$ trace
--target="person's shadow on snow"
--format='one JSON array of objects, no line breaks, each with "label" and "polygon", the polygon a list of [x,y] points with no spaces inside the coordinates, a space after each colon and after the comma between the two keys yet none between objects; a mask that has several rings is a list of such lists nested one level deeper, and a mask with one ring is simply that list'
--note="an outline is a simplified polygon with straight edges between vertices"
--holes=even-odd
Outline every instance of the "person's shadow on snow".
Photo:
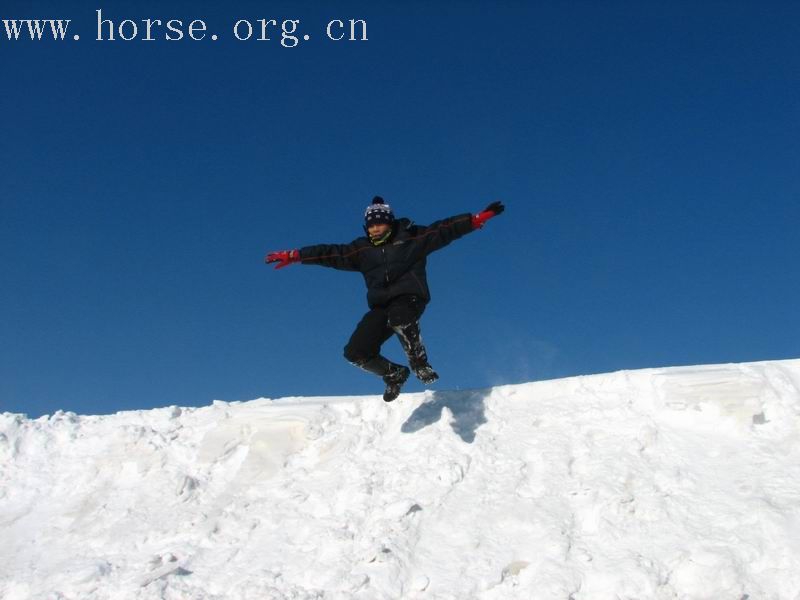
[{"label": "person's shadow on snow", "polygon": [[490,393],[490,389],[484,390],[462,391],[434,391],[431,398],[418,406],[401,427],[402,433],[413,433],[440,420],[442,416],[443,407],[447,407],[453,416],[452,425],[453,430],[464,442],[473,443],[475,439],[477,429],[483,424],[487,422],[485,415],[485,400]]}]

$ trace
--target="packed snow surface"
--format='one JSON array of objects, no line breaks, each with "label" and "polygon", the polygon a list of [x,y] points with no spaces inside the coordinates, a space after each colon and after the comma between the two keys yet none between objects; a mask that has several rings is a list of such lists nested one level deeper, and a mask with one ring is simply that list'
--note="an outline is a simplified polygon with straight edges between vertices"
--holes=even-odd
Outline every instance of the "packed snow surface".
[{"label": "packed snow surface", "polygon": [[365,599],[683,599],[800,599],[800,360],[642,370],[467,391],[435,391],[404,395],[389,405],[378,397],[291,398],[91,416],[62,413],[33,420],[7,413],[0,416],[0,599],[44,599]]}]

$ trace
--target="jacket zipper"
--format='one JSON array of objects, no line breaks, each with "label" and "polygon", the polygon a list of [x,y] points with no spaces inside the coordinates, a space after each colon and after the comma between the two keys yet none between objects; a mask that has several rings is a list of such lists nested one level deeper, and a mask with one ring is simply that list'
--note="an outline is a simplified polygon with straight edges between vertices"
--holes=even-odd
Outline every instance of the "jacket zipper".
[{"label": "jacket zipper", "polygon": [[384,264],[385,274],[385,281],[388,286],[389,283],[388,263],[387,260],[386,255],[385,248],[381,248],[382,255]]}]

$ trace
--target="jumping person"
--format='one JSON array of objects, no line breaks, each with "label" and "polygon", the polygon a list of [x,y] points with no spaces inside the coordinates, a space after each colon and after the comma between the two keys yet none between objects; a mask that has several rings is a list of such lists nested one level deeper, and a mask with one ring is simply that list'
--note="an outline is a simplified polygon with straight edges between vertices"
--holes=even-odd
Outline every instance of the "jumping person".
[{"label": "jumping person", "polygon": [[[344,349],[344,356],[351,363],[382,378],[386,386],[383,398],[387,403],[397,398],[411,371],[426,385],[438,380],[438,375],[430,365],[420,332],[419,320],[430,298],[426,274],[426,256],[466,234],[482,227],[486,221],[504,211],[503,203],[494,202],[478,214],[463,214],[435,222],[428,226],[415,225],[407,218],[396,219],[390,205],[377,195],[365,210],[365,235],[348,244],[320,244],[287,251],[271,252],[265,258],[266,263],[277,263],[275,268],[279,269],[297,262],[363,273],[366,285],[369,310],[360,321]],[[393,334],[397,335],[408,359],[410,368],[391,362],[380,354],[381,347]]]}]

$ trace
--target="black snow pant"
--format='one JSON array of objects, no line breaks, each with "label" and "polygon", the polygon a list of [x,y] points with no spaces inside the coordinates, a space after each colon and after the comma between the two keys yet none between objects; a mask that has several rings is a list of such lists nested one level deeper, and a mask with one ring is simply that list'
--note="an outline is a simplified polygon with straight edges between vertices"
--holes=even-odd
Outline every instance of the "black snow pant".
[{"label": "black snow pant", "polygon": [[[428,362],[421,340],[418,322],[425,309],[425,302],[416,295],[401,295],[384,306],[376,306],[366,313],[357,326],[344,350],[344,356],[350,362],[363,368],[377,358],[381,359],[381,364],[389,363],[380,356],[381,346],[396,332],[413,368],[415,362]],[[380,376],[382,368],[378,369],[367,368]]]}]

